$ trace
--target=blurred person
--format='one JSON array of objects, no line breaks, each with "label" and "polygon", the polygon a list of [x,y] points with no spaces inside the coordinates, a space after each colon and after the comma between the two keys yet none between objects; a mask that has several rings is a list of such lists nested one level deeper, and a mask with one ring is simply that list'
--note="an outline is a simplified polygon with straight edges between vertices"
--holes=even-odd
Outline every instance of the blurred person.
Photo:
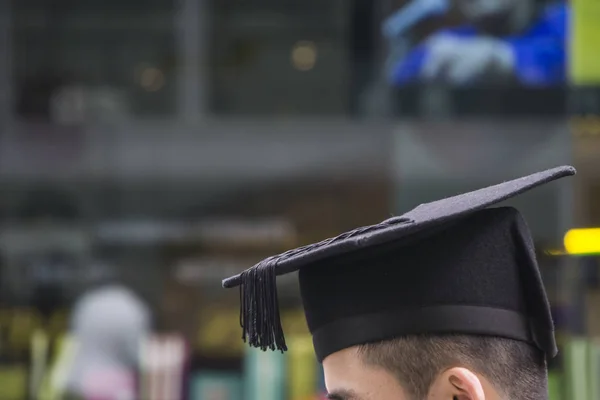
[{"label": "blurred person", "polygon": [[280,319],[276,277],[297,271],[304,310],[318,360],[323,363],[328,398],[334,400],[540,400],[548,398],[547,361],[557,354],[552,317],[535,255],[533,241],[523,216],[513,207],[492,207],[503,201],[555,180],[576,174],[569,166],[555,168],[472,192],[421,205],[402,215],[372,226],[359,228],[336,237],[267,258],[250,269],[223,281],[224,288],[240,286],[240,320],[244,339],[256,348],[286,351],[287,347]]},{"label": "blurred person", "polygon": [[[538,7],[535,0],[455,0],[455,5],[468,23],[460,26],[440,29],[393,62],[389,78],[394,85],[399,86],[416,82],[440,82],[459,86],[486,83],[516,83],[528,86],[543,86],[564,84],[566,77],[566,51],[568,6],[563,0]],[[447,11],[451,6],[448,0],[414,0],[408,5],[413,9],[411,22]],[[405,35],[409,25],[395,31],[390,27],[394,21],[403,21],[402,8],[393,20],[388,19],[384,24],[389,34]]]},{"label": "blurred person", "polygon": [[85,400],[137,400],[137,378],[139,370],[139,354],[142,343],[150,334],[151,314],[145,303],[129,288],[117,282],[109,272],[98,267],[94,273],[98,282],[78,299],[74,307],[71,324],[75,351],[66,376],[65,388],[66,392]]}]

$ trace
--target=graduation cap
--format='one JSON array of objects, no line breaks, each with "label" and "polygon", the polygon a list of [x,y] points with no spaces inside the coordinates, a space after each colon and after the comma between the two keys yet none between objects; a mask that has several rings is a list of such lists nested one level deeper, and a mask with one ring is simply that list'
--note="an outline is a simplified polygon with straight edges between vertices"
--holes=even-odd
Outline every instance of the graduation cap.
[{"label": "graduation cap", "polygon": [[298,271],[300,290],[308,325],[319,362],[331,354],[349,347],[409,335],[436,334],[488,335],[524,341],[540,349],[549,359],[557,354],[552,317],[535,256],[533,242],[526,223],[517,209],[510,207],[487,208],[500,202],[557,179],[576,174],[573,167],[566,165],[471,192],[421,205],[406,213],[375,225],[359,228],[315,244],[305,246],[265,259],[242,273],[224,280],[223,288],[240,287],[240,320],[244,340],[254,347],[285,351],[286,345],[280,319],[276,283],[276,276]]}]

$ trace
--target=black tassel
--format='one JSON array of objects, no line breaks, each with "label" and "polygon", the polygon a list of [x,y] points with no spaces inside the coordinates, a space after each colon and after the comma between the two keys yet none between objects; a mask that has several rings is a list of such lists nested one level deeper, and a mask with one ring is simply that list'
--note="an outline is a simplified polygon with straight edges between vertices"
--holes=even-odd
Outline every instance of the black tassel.
[{"label": "black tassel", "polygon": [[318,243],[300,247],[266,259],[232,279],[224,282],[225,288],[240,284],[240,324],[242,328],[242,339],[251,346],[265,350],[279,350],[283,352],[287,350],[280,317],[276,281],[276,269],[278,265],[292,257],[296,257],[322,247],[330,245],[338,241],[399,224],[413,222],[403,217],[397,217],[386,220],[380,224],[356,229],[333,238],[328,239]]},{"label": "black tassel", "polygon": [[272,257],[241,273],[240,300],[240,323],[243,333],[242,339],[253,347],[259,348],[264,351],[268,349],[284,352],[287,348],[281,323],[276,282],[276,274],[275,269],[276,263],[276,257]]}]

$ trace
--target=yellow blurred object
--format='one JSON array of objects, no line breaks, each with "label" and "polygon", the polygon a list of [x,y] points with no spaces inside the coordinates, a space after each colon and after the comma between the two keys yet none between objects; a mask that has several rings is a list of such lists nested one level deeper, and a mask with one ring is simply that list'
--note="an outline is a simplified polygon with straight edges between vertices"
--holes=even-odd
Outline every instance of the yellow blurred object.
[{"label": "yellow blurred object", "polygon": [[49,348],[49,339],[47,334],[42,330],[38,329],[31,334],[31,368],[29,376],[29,389],[30,393],[38,393],[42,385],[42,382],[47,371]]},{"label": "yellow blurred object", "polygon": [[289,346],[288,377],[289,398],[292,400],[304,400],[315,396],[317,388],[317,362],[314,354],[312,338],[309,333],[304,335],[296,335],[288,336],[287,342]]},{"label": "yellow blurred object", "polygon": [[317,48],[314,42],[308,41],[299,41],[293,46],[291,56],[291,62],[294,68],[300,71],[308,71],[314,68],[317,61]]},{"label": "yellow blurred object", "polygon": [[[232,308],[220,308],[218,307],[203,311],[199,317],[200,322],[196,340],[196,347],[202,353],[207,355],[234,356],[241,356],[245,348],[245,344],[240,337],[241,336],[239,324],[239,310]],[[300,309],[282,313],[282,324],[284,331],[291,335],[304,335],[309,334],[304,312]]]},{"label": "yellow blurred object", "polygon": [[9,329],[8,340],[9,347],[16,350],[28,349],[30,345],[30,341],[33,334],[38,328],[40,325],[40,319],[38,314],[35,310],[27,309],[15,309],[13,312]]},{"label": "yellow blurred object", "polygon": [[301,309],[298,310],[285,312],[282,316],[282,326],[284,331],[291,335],[302,335],[309,334],[309,332],[304,313],[305,312]]},{"label": "yellow blurred object", "polygon": [[566,252],[562,250],[558,249],[549,249],[545,251],[545,255],[546,254],[550,256],[562,256],[566,254]]},{"label": "yellow blurred object", "polygon": [[27,371],[25,366],[4,366],[0,368],[0,398],[4,400],[20,400],[26,398],[26,384]]},{"label": "yellow blurred object", "polygon": [[70,335],[67,334],[57,339],[56,351],[52,361],[48,363],[48,368],[45,369],[42,381],[37,391],[39,400],[62,400],[65,391],[68,375],[72,367],[78,349],[76,340]]},{"label": "yellow blurred object", "polygon": [[564,238],[564,245],[568,254],[580,255],[585,254],[595,254],[600,253],[600,228],[583,228],[581,229],[572,229],[567,232]]},{"label": "yellow blurred object", "polygon": [[228,309],[214,308],[209,311],[201,321],[196,343],[199,350],[204,354],[218,354],[224,356],[238,356],[243,354],[244,344],[240,339],[239,324],[239,311],[235,309]]},{"label": "yellow blurred object", "polygon": [[55,337],[60,335],[64,332],[68,331],[69,327],[69,313],[65,310],[61,310],[63,311],[58,311],[52,314],[47,329],[48,332],[51,337]]},{"label": "yellow blurred object", "polygon": [[165,83],[165,77],[164,72],[157,68],[150,67],[143,70],[140,76],[140,84],[142,88],[149,92],[154,92],[158,91],[164,87]]},{"label": "yellow blurred object", "polygon": [[10,328],[10,326],[12,318],[12,311],[9,309],[0,309],[0,329],[5,330]]},{"label": "yellow blurred object", "polygon": [[582,115],[580,116],[574,116],[570,118],[570,124],[572,131],[573,135],[579,138],[589,138],[600,137],[600,116],[596,115]]},{"label": "yellow blurred object", "polygon": [[570,4],[572,15],[569,24],[571,36],[570,47],[570,73],[571,83],[578,85],[583,85],[596,84],[600,83],[600,52],[598,52],[598,45],[600,42],[600,12],[600,2],[596,0],[571,0]]}]

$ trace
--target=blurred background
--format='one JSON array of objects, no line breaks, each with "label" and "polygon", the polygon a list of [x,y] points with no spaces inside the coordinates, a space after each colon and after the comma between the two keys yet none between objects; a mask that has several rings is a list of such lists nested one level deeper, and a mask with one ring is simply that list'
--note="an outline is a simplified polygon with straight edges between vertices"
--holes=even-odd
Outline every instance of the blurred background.
[{"label": "blurred background", "polygon": [[285,354],[248,350],[240,340],[238,292],[221,290],[220,279],[249,267],[267,256],[403,213],[418,204],[562,164],[575,164],[579,173],[575,179],[543,187],[514,201],[530,222],[557,325],[561,354],[551,365],[551,399],[600,400],[600,273],[599,267],[600,187],[600,6],[596,0],[98,0],[0,0],[0,399],[5,400],[305,400],[322,398],[324,389],[300,305],[295,277],[281,280],[279,290],[290,351]]}]

